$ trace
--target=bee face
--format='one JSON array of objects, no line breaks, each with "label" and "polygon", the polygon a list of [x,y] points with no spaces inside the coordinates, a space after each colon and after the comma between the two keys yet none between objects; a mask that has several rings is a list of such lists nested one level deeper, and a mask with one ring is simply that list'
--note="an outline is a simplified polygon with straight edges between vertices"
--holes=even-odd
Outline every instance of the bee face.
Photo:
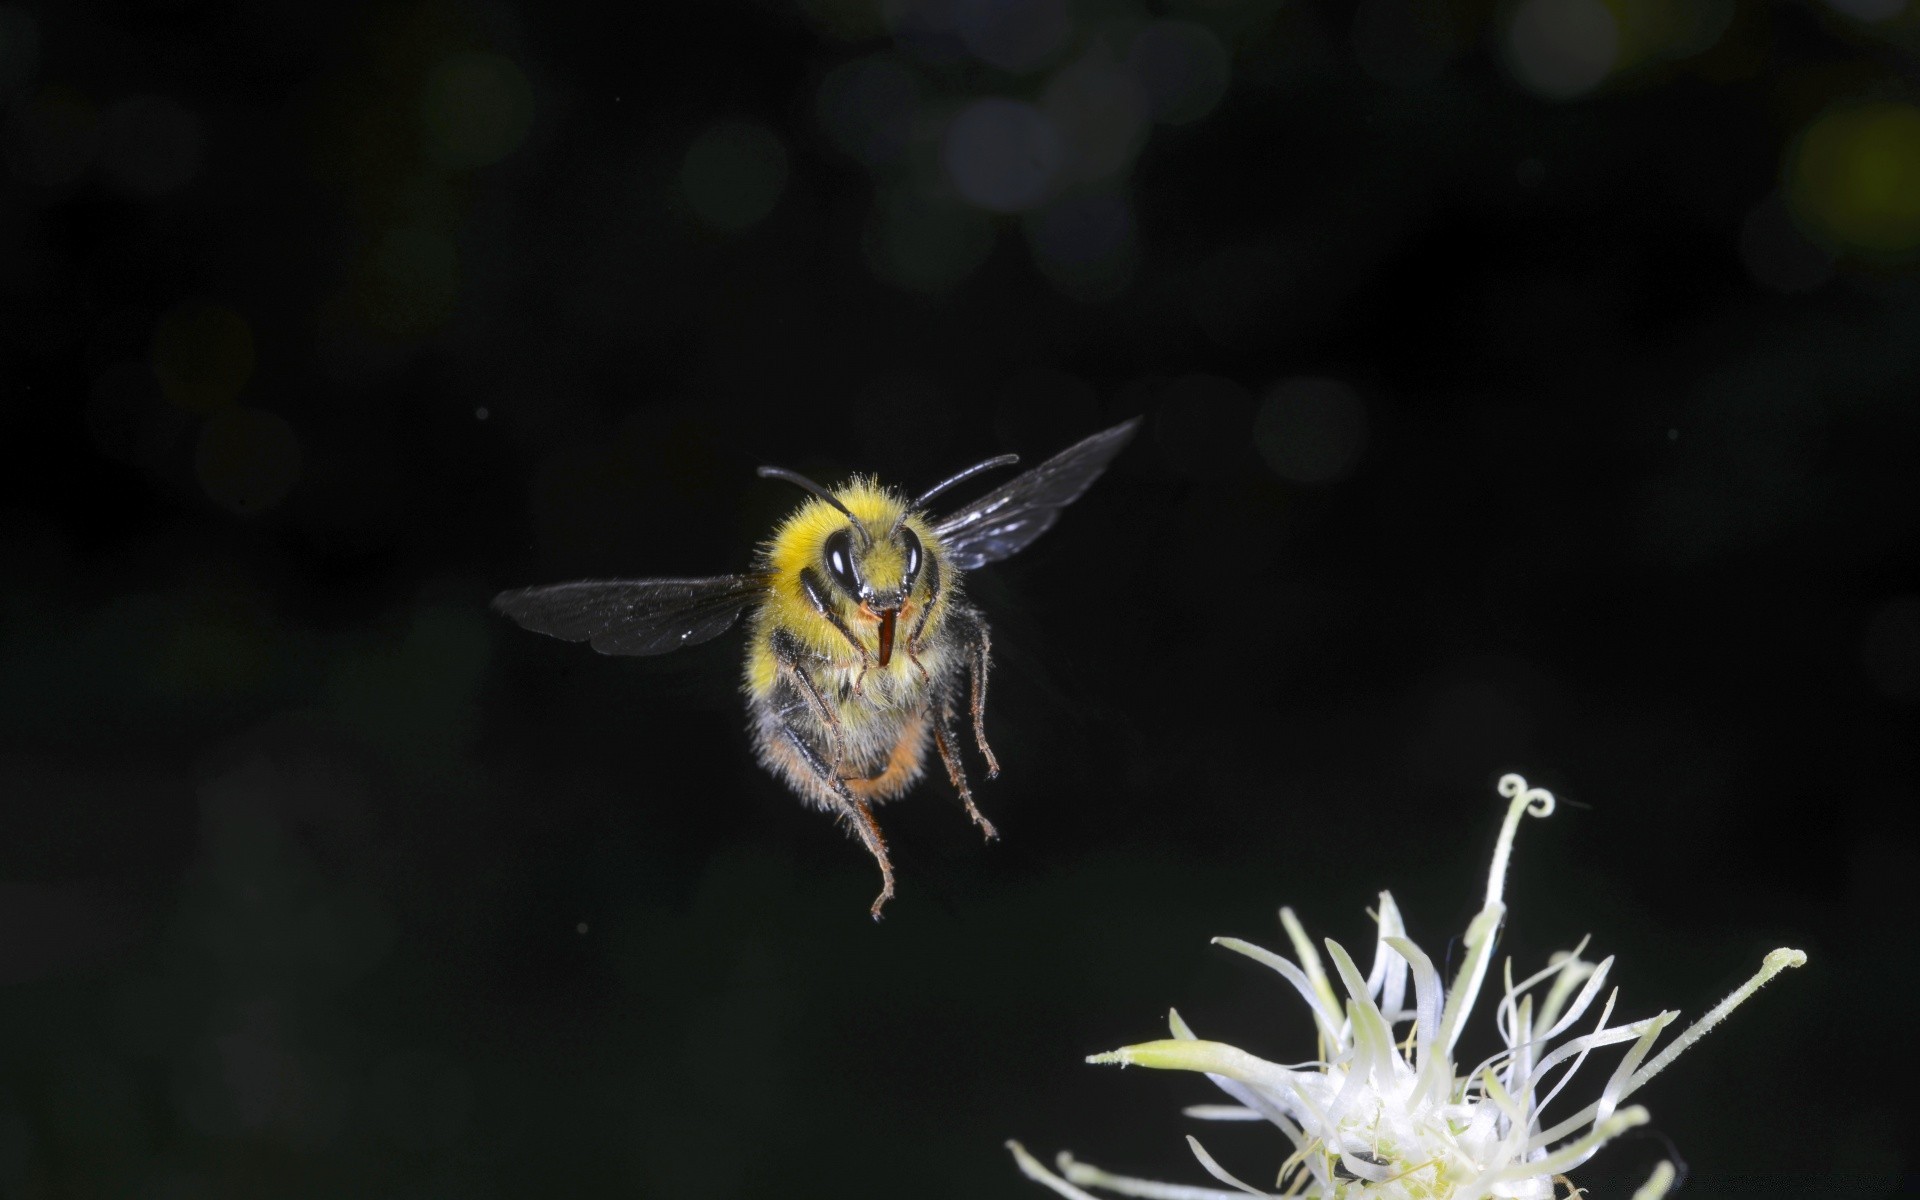
[{"label": "bee face", "polygon": [[877,537],[863,527],[858,532],[850,525],[829,534],[822,546],[822,564],[826,574],[842,594],[872,612],[900,609],[912,594],[919,579],[925,556],[920,538],[911,527],[903,524]]},{"label": "bee face", "polygon": [[874,623],[878,666],[890,666],[898,621],[912,599],[924,557],[923,546],[916,532],[905,523],[904,517],[879,535],[862,525],[848,525],[828,535],[821,550],[828,578],[845,597],[857,603],[859,616]]}]

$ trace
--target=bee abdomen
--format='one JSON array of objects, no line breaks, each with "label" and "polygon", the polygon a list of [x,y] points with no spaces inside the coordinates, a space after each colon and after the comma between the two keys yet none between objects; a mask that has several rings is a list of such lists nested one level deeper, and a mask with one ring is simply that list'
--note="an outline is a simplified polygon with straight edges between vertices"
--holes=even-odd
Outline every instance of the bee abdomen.
[{"label": "bee abdomen", "polygon": [[[888,713],[864,712],[847,721],[836,711],[837,730],[819,718],[807,704],[785,687],[751,705],[751,730],[758,760],[812,806],[836,811],[841,805],[817,764],[833,767],[838,746],[837,776],[853,794],[874,803],[893,798],[907,791],[922,775],[932,726],[925,709]],[[792,743],[796,737],[805,744],[805,753]],[[833,706],[843,711],[853,706]]]}]

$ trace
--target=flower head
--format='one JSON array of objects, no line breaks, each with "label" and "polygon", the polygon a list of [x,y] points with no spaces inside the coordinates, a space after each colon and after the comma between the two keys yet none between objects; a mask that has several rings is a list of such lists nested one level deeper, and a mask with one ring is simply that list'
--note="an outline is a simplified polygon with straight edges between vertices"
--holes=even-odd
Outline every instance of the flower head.
[{"label": "flower head", "polygon": [[[1614,960],[1584,961],[1585,942],[1518,980],[1509,959],[1503,966],[1494,1017],[1503,1048],[1487,1060],[1461,1067],[1454,1053],[1492,965],[1494,943],[1505,912],[1503,880],[1521,816],[1547,816],[1555,808],[1553,795],[1510,773],[1498,785],[1510,802],[1493,857],[1483,906],[1465,930],[1463,960],[1448,988],[1430,956],[1410,940],[1390,893],[1380,893],[1375,951],[1366,975],[1342,945],[1327,939],[1325,961],[1289,908],[1280,912],[1295,960],[1229,937],[1215,942],[1268,966],[1298,993],[1314,1022],[1321,1050],[1318,1060],[1293,1066],[1274,1064],[1226,1044],[1197,1038],[1175,1011],[1170,1016],[1172,1038],[1128,1046],[1087,1061],[1203,1072],[1236,1103],[1187,1110],[1202,1119],[1268,1121],[1291,1143],[1276,1185],[1285,1196],[1453,1200],[1492,1197],[1548,1200],[1556,1180],[1624,1131],[1649,1120],[1646,1109],[1622,1103],[1774,975],[1806,960],[1799,950],[1776,949],[1752,978],[1649,1059],[1678,1010],[1611,1025],[1618,992],[1604,989]],[[1093,1200],[1086,1186],[1150,1200],[1207,1200],[1270,1195],[1231,1176],[1190,1136],[1190,1148],[1206,1171],[1235,1191],[1168,1184],[1117,1176],[1060,1155],[1058,1175],[1009,1142],[1022,1171],[1066,1198]],[[1563,1115],[1548,1111],[1594,1050],[1627,1046],[1594,1100]],[[1664,1193],[1672,1177],[1664,1165],[1639,1193],[1649,1200]]]}]

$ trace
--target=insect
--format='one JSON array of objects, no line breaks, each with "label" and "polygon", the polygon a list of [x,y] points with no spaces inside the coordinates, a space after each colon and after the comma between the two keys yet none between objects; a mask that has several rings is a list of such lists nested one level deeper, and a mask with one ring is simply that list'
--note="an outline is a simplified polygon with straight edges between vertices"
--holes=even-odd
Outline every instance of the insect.
[{"label": "insect", "polygon": [[757,474],[795,484],[810,495],[761,548],[752,572],[706,578],[585,581],[502,592],[492,605],[527,629],[591,646],[605,655],[655,655],[713,639],[750,612],[744,684],[757,759],[806,803],[833,814],[859,838],[878,864],[883,885],[870,910],[877,920],[894,891],[894,870],[872,808],[909,790],[924,773],[929,745],[936,751],[967,813],[989,841],[999,836],[974,802],[959,752],[958,719],[965,714],[990,779],[1000,770],[983,730],[991,647],[988,626],[963,593],[963,573],[1016,554],[1048,530],[1064,508],[1082,495],[1136,432],[1138,418],[1093,435],[943,518],[927,515],[928,502],[982,473],[1019,462],[1011,453],[976,463],[910,499],[863,476],[830,490],[790,470],[762,466]]}]

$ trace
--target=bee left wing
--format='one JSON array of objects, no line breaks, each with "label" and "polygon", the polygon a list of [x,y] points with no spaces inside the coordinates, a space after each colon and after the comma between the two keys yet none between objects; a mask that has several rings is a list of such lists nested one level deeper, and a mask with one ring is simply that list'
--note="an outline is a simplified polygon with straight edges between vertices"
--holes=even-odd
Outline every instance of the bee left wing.
[{"label": "bee left wing", "polygon": [[526,588],[498,594],[491,605],[527,629],[570,641],[588,641],[597,652],[613,655],[656,655],[712,639],[731,627],[744,609],[766,593],[767,581],[762,575],[742,574],[707,578],[589,581]]},{"label": "bee left wing", "polygon": [[1136,432],[1141,420],[1136,418],[1086,438],[940,521],[935,529],[954,565],[965,571],[1008,557],[1027,547],[1055,523],[1062,508],[1080,498]]}]

